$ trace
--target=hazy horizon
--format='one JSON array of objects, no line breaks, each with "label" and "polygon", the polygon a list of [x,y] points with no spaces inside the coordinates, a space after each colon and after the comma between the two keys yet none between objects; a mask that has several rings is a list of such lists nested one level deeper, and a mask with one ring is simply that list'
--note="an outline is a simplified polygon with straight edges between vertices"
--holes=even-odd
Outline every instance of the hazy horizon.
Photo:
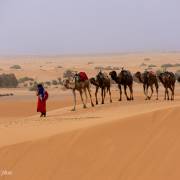
[{"label": "hazy horizon", "polygon": [[180,2],[176,0],[169,1],[167,0],[154,0],[150,1],[144,0],[134,0],[133,2],[129,0],[101,0],[97,1],[93,0],[62,0],[60,1],[56,0],[52,1],[48,0],[0,0],[0,21],[1,25],[0,32],[0,55],[47,55],[88,54],[95,54],[141,52],[180,51],[180,25],[179,21],[180,13],[178,9]]}]

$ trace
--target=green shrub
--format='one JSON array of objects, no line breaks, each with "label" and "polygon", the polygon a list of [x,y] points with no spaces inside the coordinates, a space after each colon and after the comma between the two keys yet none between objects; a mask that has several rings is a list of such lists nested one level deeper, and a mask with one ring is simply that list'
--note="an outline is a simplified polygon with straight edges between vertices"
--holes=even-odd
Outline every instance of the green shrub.
[{"label": "green shrub", "polygon": [[48,86],[51,86],[51,82],[50,81],[46,81],[44,84]]},{"label": "green shrub", "polygon": [[69,78],[67,79],[72,78],[73,78],[76,73],[75,71],[69,69],[67,70],[63,73],[63,78]]},{"label": "green shrub", "polygon": [[0,77],[0,87],[5,88],[16,88],[18,85],[18,81],[15,75],[13,74],[1,74]]},{"label": "green shrub", "polygon": [[140,66],[140,67],[144,67],[148,65],[144,63],[143,62]]},{"label": "green shrub", "polygon": [[157,67],[156,65],[152,64],[151,63],[148,67],[150,68]]},{"label": "green shrub", "polygon": [[37,89],[37,84],[39,84],[35,81],[32,86],[29,87],[29,90],[32,91],[36,91]]},{"label": "green shrub", "polygon": [[57,68],[62,69],[60,68],[64,68],[61,66],[57,66]]},{"label": "green shrub", "polygon": [[29,77],[23,77],[24,78],[20,78],[18,81],[19,83],[23,83],[27,81],[34,81],[34,79]]},{"label": "green shrub", "polygon": [[9,68],[13,69],[21,69],[21,66],[19,65],[14,65]]},{"label": "green shrub", "polygon": [[57,85],[58,84],[57,80],[52,80],[52,84],[55,85]]},{"label": "green shrub", "polygon": [[150,61],[152,59],[148,58],[144,58],[144,61]]}]

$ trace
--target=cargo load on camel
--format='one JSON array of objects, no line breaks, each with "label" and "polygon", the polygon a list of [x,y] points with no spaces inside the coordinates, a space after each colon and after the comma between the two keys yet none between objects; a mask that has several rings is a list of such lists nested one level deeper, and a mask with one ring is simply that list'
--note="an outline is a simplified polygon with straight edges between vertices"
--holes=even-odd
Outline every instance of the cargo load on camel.
[{"label": "cargo load on camel", "polygon": [[88,80],[88,77],[86,73],[84,72],[80,72],[78,73],[79,79],[80,81],[84,81]]}]

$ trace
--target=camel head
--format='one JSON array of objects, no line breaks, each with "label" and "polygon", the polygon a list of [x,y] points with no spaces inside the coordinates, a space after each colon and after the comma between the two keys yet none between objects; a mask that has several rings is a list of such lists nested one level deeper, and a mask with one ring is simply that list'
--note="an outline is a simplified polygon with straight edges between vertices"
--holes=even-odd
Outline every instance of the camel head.
[{"label": "camel head", "polygon": [[97,75],[97,79],[103,79],[104,77],[104,75],[101,70]]},{"label": "camel head", "polygon": [[95,86],[99,86],[98,82],[97,81],[93,76],[91,79],[90,77],[90,83],[94,85]]},{"label": "camel head", "polygon": [[80,78],[78,74],[76,73],[74,76],[74,78],[75,82],[79,82],[80,80]]},{"label": "camel head", "polygon": [[63,82],[63,86],[68,89],[74,89],[75,87],[75,82],[73,80],[69,79],[64,79]]},{"label": "camel head", "polygon": [[144,81],[143,74],[139,71],[135,73],[134,76],[138,79],[140,83],[143,83]]},{"label": "camel head", "polygon": [[114,81],[117,81],[117,77],[118,79],[116,71],[111,71],[109,74]]},{"label": "camel head", "polygon": [[139,71],[135,73],[135,77],[139,78],[140,76],[141,78],[141,72]]}]

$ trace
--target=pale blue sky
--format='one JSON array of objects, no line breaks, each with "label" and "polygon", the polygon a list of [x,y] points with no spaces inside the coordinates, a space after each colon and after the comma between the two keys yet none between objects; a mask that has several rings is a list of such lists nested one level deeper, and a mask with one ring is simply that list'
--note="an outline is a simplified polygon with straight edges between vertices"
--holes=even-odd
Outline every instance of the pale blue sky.
[{"label": "pale blue sky", "polygon": [[93,0],[0,0],[0,54],[58,54],[101,53],[122,52],[143,51],[180,50],[180,0]]}]

